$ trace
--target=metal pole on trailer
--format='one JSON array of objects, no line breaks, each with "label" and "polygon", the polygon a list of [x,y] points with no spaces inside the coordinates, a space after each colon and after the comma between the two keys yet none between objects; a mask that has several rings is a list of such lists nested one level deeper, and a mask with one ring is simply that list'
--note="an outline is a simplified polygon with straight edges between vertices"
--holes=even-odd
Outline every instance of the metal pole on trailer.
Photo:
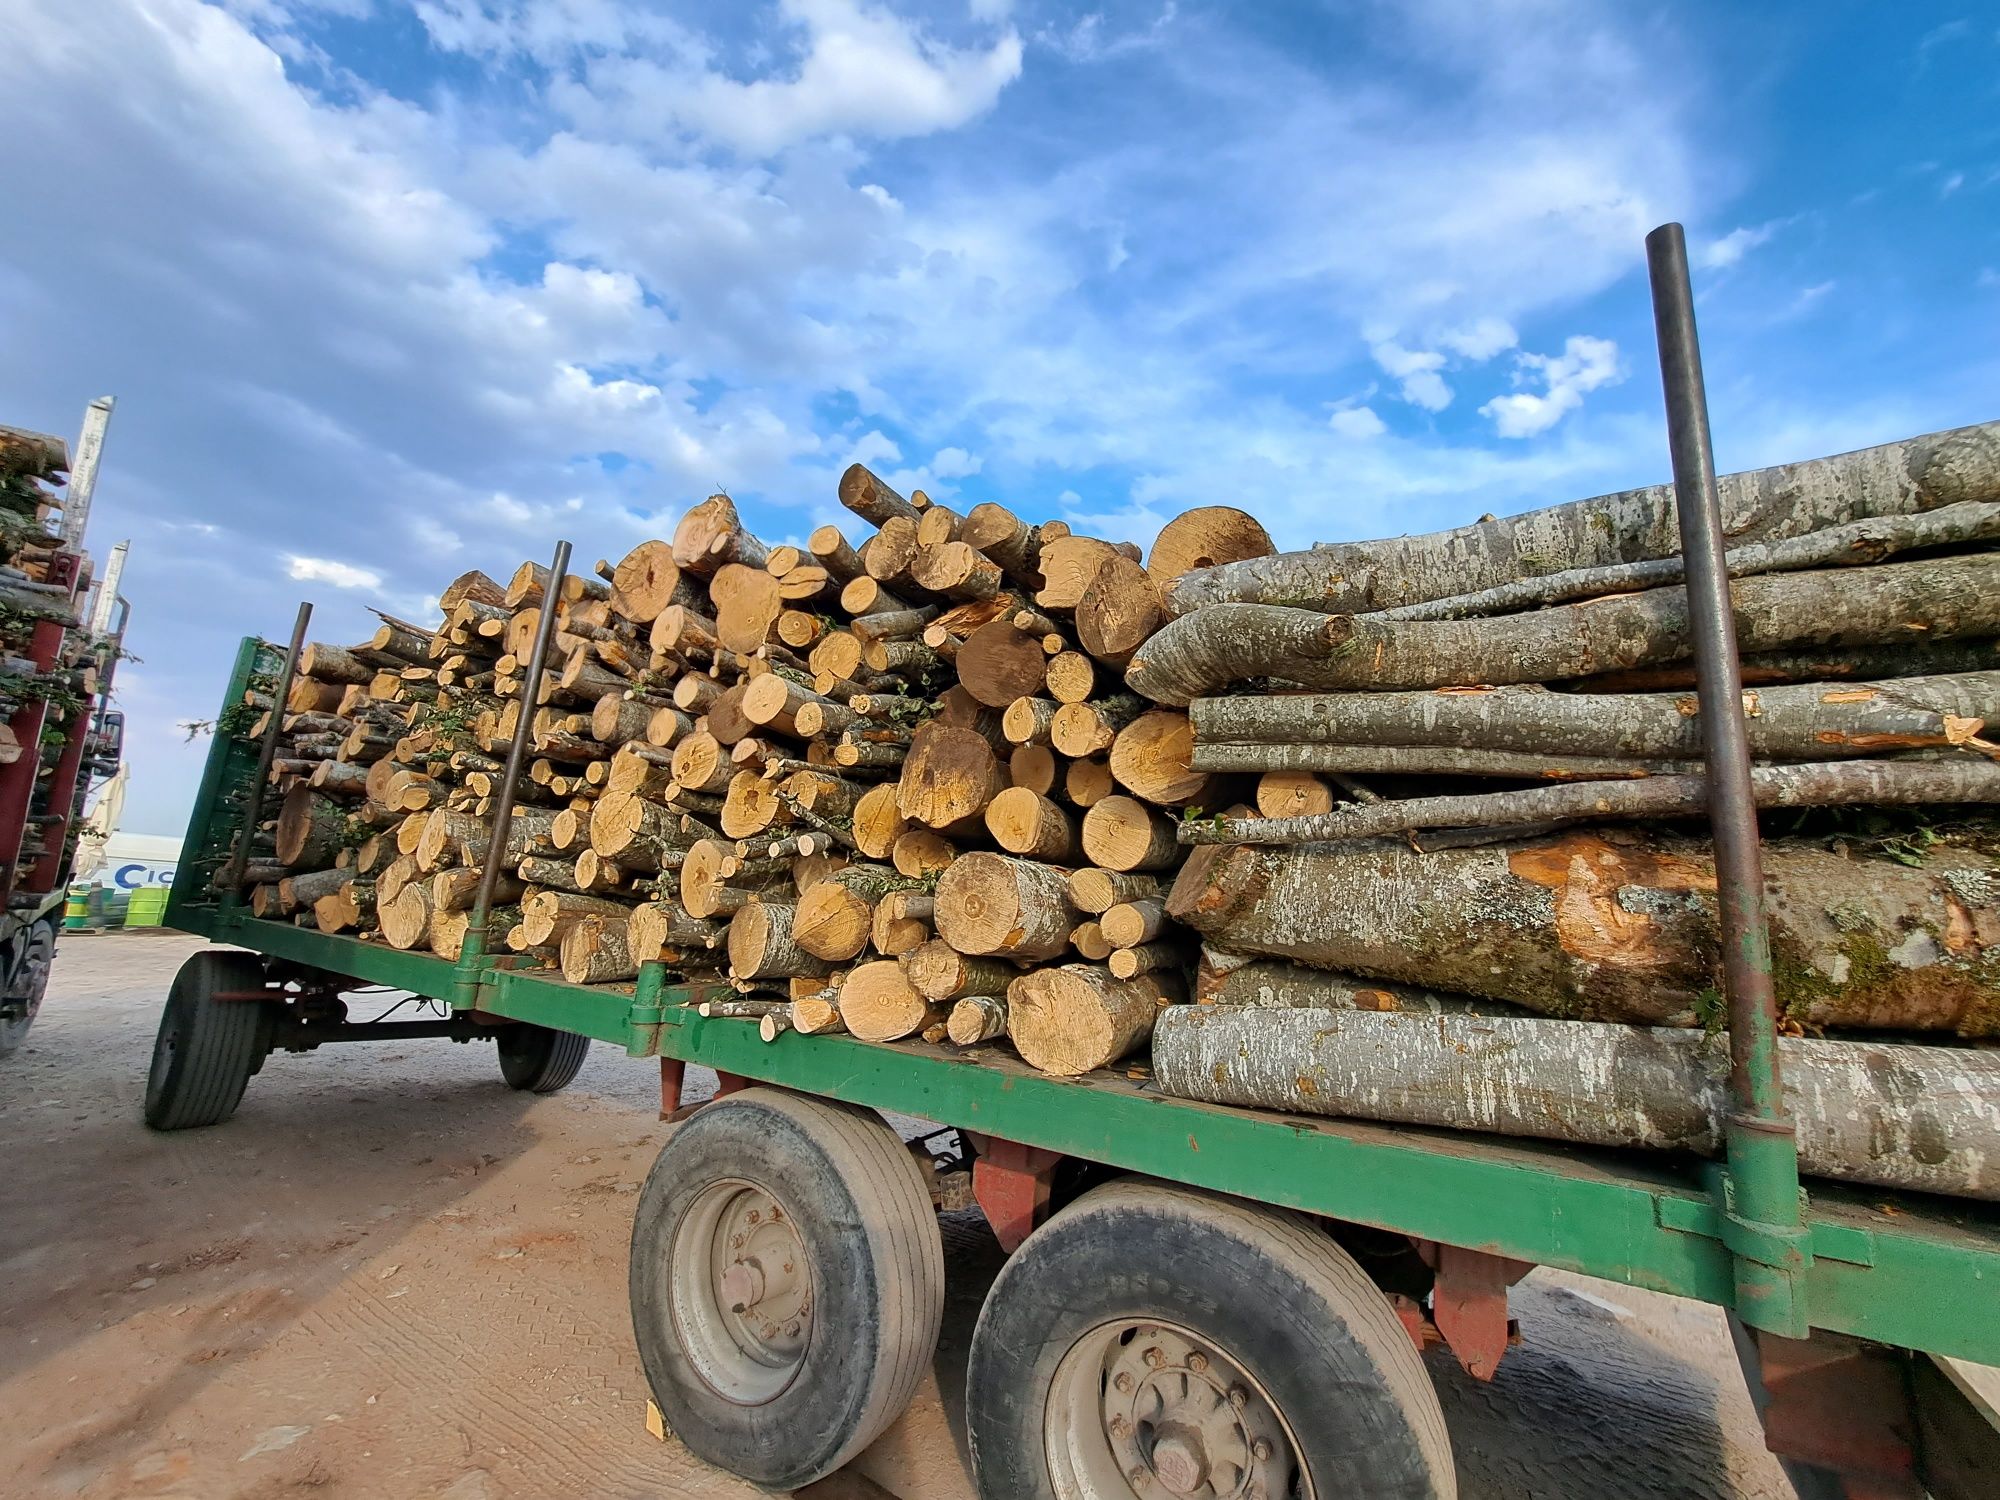
[{"label": "metal pole on trailer", "polygon": [[312,612],[311,602],[300,603],[286,658],[273,694],[255,774],[250,786],[239,832],[231,858],[223,894],[226,904],[241,903],[241,889],[249,858],[250,846],[258,825],[286,711],[286,701],[297,670]]},{"label": "metal pole on trailer", "polygon": [[1730,1048],[1730,1105],[1724,1124],[1727,1168],[1722,1208],[1724,1239],[1735,1259],[1736,1311],[1749,1325],[1795,1339],[1808,1334],[1803,1275],[1810,1261],[1809,1237],[1802,1220],[1795,1127],[1784,1105],[1777,1047],[1776,1004],[1759,833],[1752,791],[1740,665],[1725,557],[1725,542],[1683,228],[1671,222],[1652,230],[1646,240],[1685,572],[1717,878]]},{"label": "metal pole on trailer", "polygon": [[556,609],[570,559],[571,545],[566,539],[557,543],[543,593],[541,612],[522,687],[521,709],[506,761],[477,893],[460,959],[461,965],[484,953],[492,903],[500,871],[500,856],[507,838],[518,787],[532,735],[532,722],[555,629]]}]

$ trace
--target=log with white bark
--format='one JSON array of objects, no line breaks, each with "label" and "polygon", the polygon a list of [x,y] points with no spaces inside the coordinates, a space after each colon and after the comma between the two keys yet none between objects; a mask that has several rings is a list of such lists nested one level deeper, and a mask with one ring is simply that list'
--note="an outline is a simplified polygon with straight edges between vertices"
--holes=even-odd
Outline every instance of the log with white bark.
[{"label": "log with white bark", "polygon": [[[1719,1154],[1728,1104],[1728,1048],[1700,1032],[1530,1018],[1394,1014],[1339,1008],[1169,1007],[1155,1026],[1152,1049],[1154,1084],[1168,1095],[1213,1103],[1562,1140],[1598,1146]],[[1807,1175],[1985,1199],[2000,1198],[2000,1056],[1985,1052],[1897,1043],[1780,1038],[1778,1048],[1785,1106],[1796,1125],[1802,1170]]]},{"label": "log with white bark", "polygon": [[902,957],[901,962],[912,985],[927,998],[940,1003],[975,995],[1003,995],[1008,985],[1020,972],[1016,967],[1000,960],[961,953],[946,941],[939,939],[926,942]]},{"label": "log with white bark", "polygon": [[[1370,746],[1443,746],[1564,756],[1615,753],[1631,757],[1700,759],[1703,728],[1695,695],[1553,692],[1536,685],[1385,693],[1357,692],[1197,699],[1188,709],[1196,739],[1208,757],[1223,743]],[[1937,677],[1914,677],[1866,683],[1823,683],[1747,688],[1742,701],[1751,755],[1763,759],[1818,760],[1970,743],[1990,721],[2000,725],[2000,670]]]},{"label": "log with white bark", "polygon": [[[1526,576],[1670,557],[1681,548],[1672,486],[1653,485],[1440,532],[1333,546],[1237,562],[1184,574],[1167,590],[1166,605],[1176,617],[1212,604],[1240,602],[1286,605],[1339,613],[1383,610],[1505,585]],[[1734,545],[1782,540],[1868,517],[1911,514],[1963,502],[2000,500],[2000,422],[1917,437],[1841,455],[1718,477],[1725,534]]]},{"label": "log with white bark", "polygon": [[[1757,573],[1872,564],[1901,552],[1956,546],[2000,538],[2000,503],[1964,502],[1908,516],[1874,517],[1775,542],[1750,544],[1728,550],[1725,560],[1731,577],[1746,577]],[[1557,603],[1678,583],[1684,579],[1683,559],[1676,557],[1582,569],[1524,579],[1487,590],[1382,611],[1384,618],[1393,620],[1445,620],[1502,614]]]},{"label": "log with white bark", "polygon": [[[1295,818],[1219,818],[1182,825],[1178,837],[1183,844],[1241,843],[1274,845],[1375,838],[1418,829],[1488,829],[1499,839],[1513,829],[1615,820],[1682,819],[1707,816],[1708,788],[1705,776],[1681,775],[1624,781],[1605,781],[1475,795],[1390,800]],[[1754,804],[1765,809],[1836,806],[1897,806],[2000,803],[2000,762],[1969,759],[1946,763],[1859,761],[1757,767],[1751,773]]]},{"label": "log with white bark", "polygon": [[[1714,862],[1707,841],[1628,830],[1580,829],[1495,847],[1418,853],[1388,840],[1269,849],[1250,845],[1199,848],[1183,868],[1168,899],[1168,913],[1219,947],[1397,982],[1510,1000],[1551,1016],[1693,1026],[1713,1012],[1720,971]],[[1936,846],[1914,868],[1883,858],[1853,858],[1799,841],[1771,840],[1764,850],[1777,1001],[1786,1017],[1809,1027],[2000,1034],[2000,859],[1964,848]]]},{"label": "log with white bark", "polygon": [[[1148,640],[1127,671],[1128,685],[1161,703],[1182,706],[1231,682],[1268,677],[1320,689],[1397,689],[1506,684],[1582,677],[1686,659],[1692,651],[1685,589],[1672,587],[1494,619],[1406,623],[1253,604],[1223,604],[1181,617]],[[2000,634],[2000,554],[1978,554],[1860,569],[1762,575],[1731,584],[1739,647],[1746,652],[1878,645],[1912,639],[1982,638]]]}]

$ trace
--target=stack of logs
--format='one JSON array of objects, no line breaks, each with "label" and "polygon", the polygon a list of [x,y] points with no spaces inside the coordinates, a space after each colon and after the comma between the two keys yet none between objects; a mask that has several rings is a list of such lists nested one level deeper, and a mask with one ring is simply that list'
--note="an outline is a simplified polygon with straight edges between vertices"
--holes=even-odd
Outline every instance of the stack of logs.
[{"label": "stack of logs", "polygon": [[[525,711],[534,755],[506,841],[493,940],[577,983],[628,983],[647,960],[711,988],[703,1010],[781,1032],[977,1045],[1006,1038],[1030,1066],[1064,1075],[1109,1066],[1148,1046],[1159,1086],[1191,1097],[1632,1145],[1712,1149],[1719,1050],[1703,1044],[1720,1011],[1715,889],[1673,493],[1657,486],[1432,535],[1277,554],[1253,517],[1211,506],[1169,522],[1149,554],[982,503],[962,515],[853,466],[839,500],[872,529],[858,546],[829,525],[800,548],[761,543],[721,494],[692,508],[675,530],[555,592],[541,567],[456,579],[433,626],[387,619],[365,647],[309,649],[282,716],[282,810],[249,874],[254,909],[456,958],[464,941],[508,741]],[[1810,1170],[1957,1192],[2000,1194],[2000,1072],[1974,1051],[1904,1041],[2000,1035],[2000,841],[1970,806],[2000,800],[2000,766],[1985,731],[2000,706],[2000,427],[1987,425],[1722,481],[1759,801],[1777,810],[1862,805],[1867,826],[1821,823],[1768,843],[1775,956],[1796,1110],[1874,1133],[1806,1142]],[[556,650],[537,704],[522,702],[524,665],[544,609],[556,611]],[[1898,1037],[1857,1070],[1853,1047],[1813,1035],[1839,1029]]]},{"label": "stack of logs", "polygon": [[[52,724],[96,691],[96,641],[72,628],[64,638],[61,658],[45,671],[29,655],[36,623],[51,619],[70,628],[78,624],[68,585],[51,579],[51,567],[61,547],[51,528],[62,507],[61,491],[69,464],[67,446],[60,438],[0,425],[0,765],[18,762],[24,749],[7,721],[23,706],[42,700],[53,705]],[[32,831],[24,854],[34,853]]]},{"label": "stack of logs", "polygon": [[[1706,832],[1701,725],[1672,489],[1655,486],[1435,534],[1330,546],[1190,573],[1167,592],[1174,620],[1141,648],[1127,681],[1156,701],[1190,708],[1199,770],[1297,774],[1294,816],[1203,820],[1180,831],[1198,849],[1178,877],[1167,910],[1206,939],[1194,1006],[1163,1019],[1151,1049],[1159,1087],[1208,1100],[1596,1142],[1711,1151],[1725,1106],[1726,1051],[1704,1037],[1723,1017],[1715,864]],[[1755,798],[1766,815],[1764,862],[1786,1077],[1808,1171],[2000,1197],[2000,1074],[1988,1052],[1912,1043],[2000,1037],[2000,826],[1984,809],[2000,796],[2000,424],[1988,424],[1721,480]]]},{"label": "stack of logs", "polygon": [[[1192,770],[1188,715],[1151,705],[1123,685],[1124,667],[1164,618],[1163,589],[1192,566],[1270,552],[1264,530],[1238,510],[1196,510],[1170,524],[1144,567],[1137,548],[1024,521],[996,503],[960,513],[852,467],[841,480],[840,501],[873,529],[858,546],[829,525],[802,547],[765,545],[720,494],[689,510],[670,540],[648,541],[548,596],[546,570],[526,564],[504,585],[480,572],[458,577],[442,595],[443,621],[420,626],[387,617],[368,643],[350,648],[309,645],[282,708],[282,740],[273,771],[283,802],[247,873],[252,910],[456,958],[466,936],[507,747],[522,712],[531,712],[532,757],[506,841],[494,940],[577,983],[629,982],[647,959],[719,986],[708,1013],[758,1019],[765,1034],[843,1031],[865,1040],[1012,1041],[1033,1066],[1076,1074],[1143,1048],[1160,1004],[1182,999],[1193,952],[1164,913],[1166,886],[1181,859],[1176,820],[1215,807],[1215,778]],[[524,667],[544,608],[557,611],[555,646],[538,704],[522,702]]]}]

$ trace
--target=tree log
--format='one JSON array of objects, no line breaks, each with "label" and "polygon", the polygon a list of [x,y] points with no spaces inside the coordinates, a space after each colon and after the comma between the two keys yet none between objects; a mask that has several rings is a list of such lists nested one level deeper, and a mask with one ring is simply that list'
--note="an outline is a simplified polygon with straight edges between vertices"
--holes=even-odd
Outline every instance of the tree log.
[{"label": "tree log", "polygon": [[1154,578],[1135,561],[1115,552],[1105,558],[1076,607],[1075,618],[1077,641],[1092,658],[1122,668],[1137,650],[1167,619]]},{"label": "tree log", "polygon": [[1043,688],[1048,667],[1039,639],[1018,629],[1009,618],[990,622],[971,633],[959,649],[955,663],[960,684],[982,704],[1003,709],[1022,698],[1033,696]]},{"label": "tree log", "polygon": [[1197,1003],[1220,1006],[1261,1006],[1269,1008],[1323,1008],[1397,1012],[1410,1014],[1529,1015],[1529,1011],[1507,1002],[1454,994],[1364,979],[1358,976],[1313,969],[1286,962],[1251,958],[1204,945],[1192,993]]},{"label": "tree log", "polygon": [[[1201,746],[1231,742],[1365,746],[1450,746],[1565,756],[1616,753],[1623,756],[1698,760],[1702,753],[1702,727],[1694,694],[1613,694],[1552,692],[1532,686],[1389,693],[1333,693],[1198,699],[1188,710]],[[1868,683],[1821,683],[1746,689],[1742,702],[1752,756],[1764,759],[1820,760],[1917,748],[1965,745],[2000,714],[2000,670],[1939,677],[1915,677]]]},{"label": "tree log", "polygon": [[1008,784],[988,741],[972,730],[934,721],[916,729],[898,781],[898,807],[906,818],[933,829],[954,828],[979,817],[989,802]]},{"label": "tree log", "polygon": [[862,953],[869,944],[877,904],[899,883],[900,877],[885,867],[862,865],[836,872],[799,896],[792,923],[792,938],[803,950],[819,958],[837,962],[849,961]]},{"label": "tree log", "polygon": [[[1732,548],[1725,556],[1730,577],[1741,578],[1760,573],[1873,564],[1899,552],[1955,546],[2000,537],[2000,504],[1966,502],[1915,515],[1871,518],[1779,541]],[[1494,615],[1574,600],[1680,583],[1684,578],[1683,560],[1677,556],[1642,562],[1584,569],[1525,579],[1493,589],[1383,611],[1385,620],[1445,620]]]},{"label": "tree log", "polygon": [[1261,524],[1246,512],[1230,507],[1195,507],[1169,521],[1156,538],[1147,559],[1147,569],[1162,592],[1187,572],[1270,555],[1274,552],[1273,542]]},{"label": "tree log", "polygon": [[1106,762],[1087,758],[1073,760],[1064,767],[1064,792],[1067,799],[1076,806],[1087,809],[1115,793],[1116,783]]},{"label": "tree log", "polygon": [[[1152,1048],[1155,1084],[1170,1095],[1214,1103],[1555,1139],[1594,1145],[1718,1154],[1728,1105],[1728,1049],[1700,1033],[1535,1018],[1407,1015],[1353,1010],[1189,1006],[1160,1016]],[[1810,1175],[1988,1199],[2000,1197],[2000,1057],[1973,1050],[1884,1043],[1781,1038],[1778,1047],[1786,1109],[1796,1123],[1802,1170]]]},{"label": "tree log", "polygon": [[[1268,676],[1322,689],[1381,689],[1492,685],[1574,678],[1679,660],[1691,655],[1685,589],[1667,588],[1495,619],[1407,623],[1243,604],[1222,605],[1177,619],[1149,640],[1126,673],[1129,685],[1158,701],[1181,706],[1229,682]],[[2000,555],[1980,554],[1847,570],[1777,574],[1743,579],[1730,586],[1741,650],[1877,645],[1921,636],[1928,641],[2000,634]]]},{"label": "tree log", "polygon": [[[1686,818],[1707,816],[1707,781],[1700,775],[1680,775],[1628,781],[1596,782],[1475,795],[1393,800],[1302,817],[1273,819],[1219,819],[1182,825],[1178,839],[1185,844],[1243,843],[1288,844],[1374,838],[1415,829],[1454,828],[1505,830],[1621,819]],[[1855,761],[1753,768],[1752,793],[1759,808],[1853,805],[1989,804],[2000,802],[2000,763],[1969,759],[1943,763]]]},{"label": "tree log", "polygon": [[[1705,841],[1619,831],[1578,830],[1497,847],[1417,853],[1392,842],[1318,844],[1280,851],[1246,845],[1200,849],[1186,862],[1168,899],[1168,912],[1221,947],[1398,982],[1514,1001],[1539,1012],[1573,1018],[1687,1026],[1713,1015],[1719,970],[1714,861]],[[1805,844],[1774,840],[1764,850],[1776,995],[1786,1017],[1810,1027],[1955,1031],[1968,1036],[2000,1035],[2000,988],[1993,965],[2000,938],[2000,860],[1957,848],[1934,848],[1917,869],[1883,859],[1852,859]]]},{"label": "tree log", "polygon": [[1151,942],[1168,929],[1164,902],[1151,897],[1115,904],[1101,915],[1100,926],[1107,942],[1118,948],[1132,948]]},{"label": "tree log", "polygon": [[904,970],[914,988],[928,999],[941,1002],[977,995],[1000,996],[1020,971],[1002,960],[962,954],[940,938],[924,943],[901,958]]},{"label": "tree log", "polygon": [[301,783],[286,793],[278,816],[275,851],[278,861],[291,868],[322,869],[330,867],[346,841],[348,816],[341,802]]},{"label": "tree log", "polygon": [[740,979],[777,978],[827,974],[832,966],[799,946],[793,932],[796,907],[791,904],[753,900],[742,907],[731,920],[726,941],[730,975]]},{"label": "tree log", "polygon": [[903,516],[915,522],[920,512],[905,498],[890,488],[865,467],[857,463],[850,466],[841,476],[838,493],[841,504],[879,529],[892,517]]},{"label": "tree log", "polygon": [[563,936],[560,947],[560,966],[564,979],[572,983],[587,984],[629,980],[636,976],[639,961],[629,944],[628,921],[605,917],[588,917],[578,922]]},{"label": "tree log", "polygon": [[897,957],[913,951],[931,938],[934,919],[934,899],[931,895],[911,890],[895,890],[884,896],[874,910],[870,939],[876,951],[887,957]]},{"label": "tree log", "polygon": [[1004,998],[993,996],[970,996],[954,1003],[947,1017],[947,1036],[953,1043],[965,1046],[1004,1036],[1007,1031],[1007,1007]]},{"label": "tree log", "polygon": [[769,555],[766,546],[742,527],[735,506],[729,497],[718,493],[686,512],[677,527],[672,544],[673,561],[682,569],[707,576],[731,562],[761,569]]},{"label": "tree log", "polygon": [[[1189,572],[1170,586],[1166,603],[1175,616],[1227,601],[1287,605],[1340,613],[1382,610],[1503,586],[1526,576],[1671,557],[1681,552],[1672,485],[1654,485],[1424,535],[1329,546]],[[1960,502],[2000,499],[2000,422],[1913,438],[1842,455],[1719,477],[1725,534],[1735,545],[1782,540],[1871,516],[1909,514]]]},{"label": "tree log", "polygon": [[959,952],[978,955],[1004,955],[1017,960],[1051,959],[1064,951],[1078,916],[1067,894],[1067,871],[1051,866],[977,850],[958,857],[943,874],[936,893],[936,916],[939,935]]},{"label": "tree log", "polygon": [[883,960],[859,965],[848,974],[841,988],[839,1004],[841,1017],[849,1033],[862,1041],[891,1042],[913,1035],[940,1019],[936,1008],[910,985],[899,963]]},{"label": "tree log", "polygon": [[1619,756],[1563,756],[1529,752],[1441,746],[1343,745],[1316,743],[1196,742],[1191,754],[1192,765],[1204,771],[1315,771],[1328,773],[1503,777],[1555,781],[1627,778],[1686,773],[1690,767],[1686,760],[1642,759]]},{"label": "tree log", "polygon": [[1152,1033],[1158,1011],[1178,996],[1171,977],[1154,973],[1119,981],[1097,966],[1073,964],[1026,973],[1010,984],[1007,995],[1008,1035],[1025,1061],[1038,1070],[1060,1076],[1074,1076],[1110,1065],[1145,1043]]},{"label": "tree log", "polygon": [[1082,846],[1085,857],[1108,872],[1163,871],[1179,861],[1174,822],[1155,809],[1129,796],[1112,795],[1101,798],[1087,809],[1082,824]]},{"label": "tree log", "polygon": [[1077,830],[1071,815],[1046,797],[1028,789],[1010,786],[996,793],[985,810],[985,825],[997,844],[1008,852],[1039,860],[1066,864],[1074,858],[1077,842]]},{"label": "tree log", "polygon": [[1193,730],[1187,715],[1166,710],[1154,710],[1138,716],[1118,732],[1109,754],[1109,767],[1115,780],[1146,801],[1172,807],[1201,802],[1212,789],[1212,777],[1205,771],[1192,770]]}]

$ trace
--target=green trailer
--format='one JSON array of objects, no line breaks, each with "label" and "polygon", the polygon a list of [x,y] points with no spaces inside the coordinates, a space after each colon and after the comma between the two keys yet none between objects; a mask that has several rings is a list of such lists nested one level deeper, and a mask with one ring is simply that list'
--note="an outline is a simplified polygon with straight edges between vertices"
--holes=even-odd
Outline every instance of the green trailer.
[{"label": "green trailer", "polygon": [[[930,1360],[942,1305],[942,1252],[933,1213],[938,1168],[961,1169],[1010,1259],[983,1308],[969,1374],[971,1441],[988,1496],[1450,1495],[1449,1441],[1418,1350],[1441,1340],[1473,1375],[1491,1378],[1509,1343],[1507,1288],[1534,1266],[1554,1266],[1730,1309],[1772,1446],[1819,1495],[1993,1495],[2000,1456],[1976,1365],[2000,1365],[2000,1217],[1986,1204],[1811,1185],[1801,1236],[1780,1255],[1741,1226],[1726,1166],[1416,1129],[1207,1106],[1164,1097],[1126,1069],[1066,1080],[1038,1074],[998,1052],[783,1033],[767,1044],[752,1024],[698,1015],[699,992],[650,964],[632,984],[578,986],[470,948],[456,961],[266,919],[213,892],[257,775],[258,745],[223,728],[213,741],[169,905],[168,924],[229,947],[190,959],[168,998],[149,1086],[148,1115],[162,1127],[219,1123],[272,1049],[419,1036],[495,1042],[508,1084],[548,1092],[570,1081],[592,1040],[659,1065],[662,1117],[678,1120],[638,1203],[630,1271],[635,1330],[653,1390],[672,1428],[699,1454],[765,1485],[789,1488],[840,1466],[894,1419]],[[352,1024],[340,996],[377,985],[435,999],[437,1018]],[[253,638],[242,642],[223,702],[282,670],[283,651]],[[913,1155],[880,1111],[929,1120],[955,1134]],[[680,1086],[690,1063],[718,1075],[714,1098],[684,1106]]]},{"label": "green trailer", "polygon": [[[700,990],[647,963],[631,984],[575,985],[487,952],[484,926],[532,716],[523,713],[496,807],[483,889],[461,952],[441,958],[255,917],[240,904],[241,874],[273,750],[229,731],[255,678],[281,703],[305,632],[304,610],[288,653],[249,639],[238,653],[168,907],[169,924],[231,946],[190,959],[169,993],[149,1080],[146,1115],[161,1129],[221,1122],[271,1049],[422,1035],[494,1042],[508,1084],[547,1093],[570,1082],[593,1040],[659,1064],[662,1119],[677,1120],[635,1210],[629,1282],[637,1348],[665,1419],[695,1454],[775,1490],[832,1473],[890,1424],[933,1360],[944,1298],[937,1202],[966,1186],[1009,1256],[979,1314],[966,1379],[970,1451],[985,1500],[1328,1500],[1345,1495],[1430,1500],[1456,1494],[1450,1440],[1420,1350],[1441,1342],[1474,1377],[1492,1378],[1509,1345],[1508,1287],[1539,1265],[1709,1302],[1727,1311],[1768,1440],[1806,1497],[1992,1496],[2000,1491],[1994,1384],[2000,1364],[2000,1214],[1988,1203],[1798,1183],[1797,1147],[1780,1099],[1748,757],[1683,242],[1677,225],[1649,236],[1702,701],[1724,920],[1732,1070],[1724,1161],[1712,1163],[1191,1103],[1159,1093],[1142,1067],[1055,1079],[988,1049],[869,1044],[701,1016]],[[382,985],[436,1001],[426,1019],[349,1022],[342,993]],[[884,1111],[937,1123],[914,1152],[882,1118]],[[545,613],[522,690],[534,703],[552,626]],[[689,1063],[717,1075],[711,1099],[683,1102]]]}]

